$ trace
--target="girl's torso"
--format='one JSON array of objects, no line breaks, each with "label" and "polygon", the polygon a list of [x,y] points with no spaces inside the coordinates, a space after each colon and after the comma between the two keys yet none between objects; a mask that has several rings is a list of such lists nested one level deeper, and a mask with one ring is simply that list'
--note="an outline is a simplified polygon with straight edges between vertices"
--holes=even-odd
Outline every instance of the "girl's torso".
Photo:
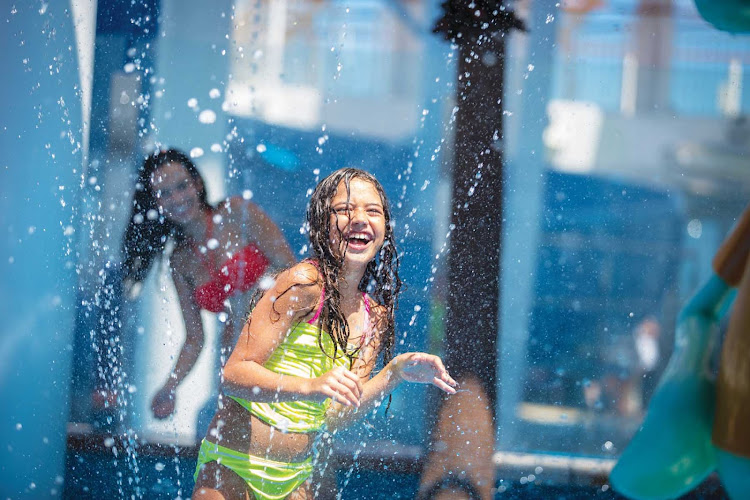
[{"label": "girl's torso", "polygon": [[[221,406],[209,428],[207,439],[238,451],[279,461],[297,462],[305,460],[309,455],[319,428],[320,420],[324,419],[328,402],[316,403],[302,401],[272,405],[263,404],[259,405],[243,400],[237,401],[223,395]],[[276,349],[264,366],[274,372],[313,378],[321,375],[338,365],[351,368],[349,359],[338,350],[337,358],[331,359],[333,344],[327,333],[321,331],[323,344],[328,354],[323,353],[318,346],[318,331],[317,322],[323,301],[322,293],[318,307],[293,327],[283,343]],[[350,350],[368,344],[372,336],[370,324],[369,298],[364,293],[358,307],[346,315],[350,328]],[[287,433],[263,420],[277,422],[279,414]],[[288,429],[299,429],[307,424],[314,430],[308,432],[288,431]],[[287,422],[286,417],[291,419],[292,425]],[[261,418],[250,412],[260,413]]]}]

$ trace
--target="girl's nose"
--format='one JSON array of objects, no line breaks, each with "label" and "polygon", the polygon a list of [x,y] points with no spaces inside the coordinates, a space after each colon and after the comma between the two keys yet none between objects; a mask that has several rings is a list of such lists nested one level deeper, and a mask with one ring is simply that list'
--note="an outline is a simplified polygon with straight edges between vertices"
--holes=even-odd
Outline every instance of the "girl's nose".
[{"label": "girl's nose", "polygon": [[355,209],[351,211],[350,215],[350,219],[352,224],[358,224],[356,223],[363,224],[366,220],[365,213],[363,209]]}]

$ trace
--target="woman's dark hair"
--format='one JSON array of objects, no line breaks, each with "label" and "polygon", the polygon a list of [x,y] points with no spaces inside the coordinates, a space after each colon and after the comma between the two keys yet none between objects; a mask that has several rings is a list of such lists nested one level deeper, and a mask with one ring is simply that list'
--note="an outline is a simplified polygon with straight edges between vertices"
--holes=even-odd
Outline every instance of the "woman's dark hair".
[{"label": "woman's dark hair", "polygon": [[[360,291],[369,293],[387,311],[383,330],[384,336],[381,346],[385,365],[392,359],[395,340],[395,311],[397,307],[397,300],[402,284],[398,273],[399,259],[396,247],[390,209],[383,187],[373,175],[363,170],[352,168],[343,168],[332,173],[318,184],[311,197],[307,212],[307,223],[312,257],[316,262],[322,284],[325,291],[325,301],[320,316],[321,326],[332,338],[336,349],[341,348],[343,353],[347,353],[349,330],[346,319],[341,310],[338,278],[343,265],[343,257],[338,250],[331,247],[330,239],[331,223],[331,214],[335,214],[331,205],[332,200],[339,186],[343,182],[347,192],[347,203],[350,195],[350,183],[352,179],[361,179],[373,185],[380,196],[383,207],[385,223],[385,233],[383,246],[377,256],[368,265],[359,286]],[[318,339],[322,349],[322,339]],[[339,231],[338,224],[334,228]]]},{"label": "woman's dark hair", "polygon": [[187,155],[176,149],[161,150],[148,156],[139,170],[130,218],[125,233],[122,246],[124,260],[123,269],[124,279],[137,283],[145,279],[155,259],[163,254],[167,240],[171,237],[179,247],[186,239],[180,226],[159,213],[159,208],[155,194],[151,187],[152,176],[159,167],[169,163],[180,163],[195,182],[200,203],[205,209],[210,210],[211,206],[207,200],[204,181],[196,167]]}]

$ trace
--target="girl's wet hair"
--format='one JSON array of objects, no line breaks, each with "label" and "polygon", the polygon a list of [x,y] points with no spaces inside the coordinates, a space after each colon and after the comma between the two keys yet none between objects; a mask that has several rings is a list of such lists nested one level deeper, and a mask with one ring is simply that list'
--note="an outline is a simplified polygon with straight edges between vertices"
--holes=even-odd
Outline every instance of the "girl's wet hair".
[{"label": "girl's wet hair", "polygon": [[181,227],[160,213],[156,196],[151,186],[152,177],[158,168],[169,163],[179,163],[184,167],[194,182],[198,193],[199,202],[205,209],[210,210],[212,205],[208,204],[204,180],[195,165],[186,154],[176,149],[160,150],[147,157],[139,170],[130,217],[123,241],[123,278],[137,284],[145,279],[155,259],[162,255],[168,238],[173,238],[177,246],[187,241]]},{"label": "girl's wet hair", "polygon": [[[337,248],[332,248],[330,238],[332,220],[331,215],[336,215],[331,204],[340,184],[344,186],[347,192],[347,203],[350,195],[350,184],[352,179],[360,179],[372,184],[380,196],[385,222],[385,234],[383,246],[376,257],[368,265],[358,287],[360,292],[366,292],[387,310],[382,329],[384,335],[381,347],[386,365],[392,358],[395,340],[395,311],[397,307],[397,300],[402,284],[398,273],[399,259],[396,247],[390,208],[384,189],[380,183],[371,173],[355,168],[343,168],[332,173],[318,184],[311,197],[307,212],[307,225],[311,247],[311,257],[315,260],[325,292],[325,300],[320,317],[320,327],[330,335],[336,347],[347,353],[349,330],[347,322],[340,305],[339,274],[343,266],[343,257]],[[334,230],[339,231],[338,224],[334,222]]]}]

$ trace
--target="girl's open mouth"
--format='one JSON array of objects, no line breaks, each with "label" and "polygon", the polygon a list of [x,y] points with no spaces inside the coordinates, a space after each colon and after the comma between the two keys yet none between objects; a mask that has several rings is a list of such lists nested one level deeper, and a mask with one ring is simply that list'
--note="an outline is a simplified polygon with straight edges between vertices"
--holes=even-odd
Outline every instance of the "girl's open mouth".
[{"label": "girl's open mouth", "polygon": [[366,248],[371,242],[373,238],[369,235],[364,233],[358,233],[356,234],[350,234],[347,238],[348,248],[355,250],[360,250]]}]

